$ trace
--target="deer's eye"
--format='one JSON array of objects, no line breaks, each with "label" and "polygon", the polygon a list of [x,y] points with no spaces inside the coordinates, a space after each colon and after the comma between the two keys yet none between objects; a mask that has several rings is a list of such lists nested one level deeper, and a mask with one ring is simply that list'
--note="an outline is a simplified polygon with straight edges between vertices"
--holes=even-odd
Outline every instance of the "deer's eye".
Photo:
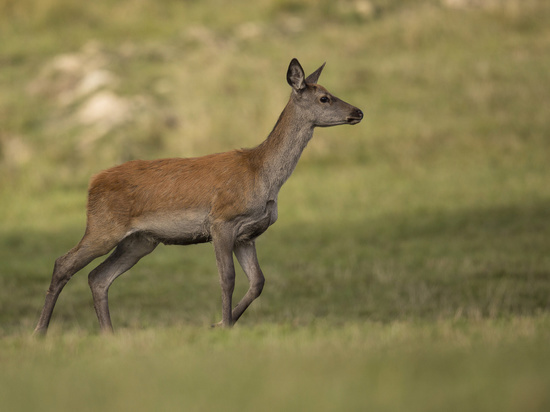
[{"label": "deer's eye", "polygon": [[323,96],[320,98],[320,102],[323,103],[327,103],[331,100],[326,96]]}]

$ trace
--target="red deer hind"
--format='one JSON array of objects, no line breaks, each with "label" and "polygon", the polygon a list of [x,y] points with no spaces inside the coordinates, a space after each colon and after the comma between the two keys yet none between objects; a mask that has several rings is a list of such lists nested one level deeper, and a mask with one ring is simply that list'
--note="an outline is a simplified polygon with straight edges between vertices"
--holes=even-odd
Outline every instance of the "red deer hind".
[{"label": "red deer hind", "polygon": [[[317,83],[324,65],[306,78],[298,60],[293,59],[288,67],[287,80],[293,90],[289,100],[268,138],[255,148],[230,151],[196,158],[176,158],[147,161],[141,160],[130,161],[101,172],[92,178],[89,187],[87,210],[87,224],[84,236],[74,248],[56,260],[51,282],[35,332],[45,335],[60,292],[73,275],[95,259],[116,248],[112,254],[89,274],[89,282],[97,315],[102,332],[113,332],[108,303],[108,290],[114,280],[133,266],[143,257],[152,252],[159,243],[185,245],[208,242],[213,243],[222,292],[222,319],[218,326],[231,327],[262,291],[265,281],[256,256],[255,239],[277,220],[277,199],[280,188],[292,173],[302,152],[313,135],[314,128],[359,123],[363,117],[362,111],[334,96]],[[249,280],[249,290],[234,308],[232,304],[235,276],[233,252]]]}]

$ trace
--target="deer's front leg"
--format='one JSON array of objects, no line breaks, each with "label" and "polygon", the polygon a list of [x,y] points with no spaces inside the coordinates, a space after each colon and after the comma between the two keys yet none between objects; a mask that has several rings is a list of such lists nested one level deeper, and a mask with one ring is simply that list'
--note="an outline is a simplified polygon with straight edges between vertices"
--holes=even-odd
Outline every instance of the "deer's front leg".
[{"label": "deer's front leg", "polygon": [[232,315],[232,299],[235,283],[235,269],[232,254],[235,240],[233,234],[233,229],[224,225],[212,229],[212,240],[214,248],[222,293],[222,321],[217,326],[229,327],[233,326],[234,322]]},{"label": "deer's front leg", "polygon": [[249,288],[246,294],[233,310],[232,314],[234,322],[236,322],[248,307],[262,292],[265,280],[259,265],[254,241],[253,241],[235,246],[234,252],[249,281]]}]

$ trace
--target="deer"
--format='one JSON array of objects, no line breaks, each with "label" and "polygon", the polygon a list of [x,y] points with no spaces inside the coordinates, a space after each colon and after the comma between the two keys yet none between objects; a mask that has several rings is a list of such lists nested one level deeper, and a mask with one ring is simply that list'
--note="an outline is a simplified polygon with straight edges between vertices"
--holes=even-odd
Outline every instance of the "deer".
[{"label": "deer", "polygon": [[[134,266],[140,259],[152,252],[161,243],[168,245],[185,245],[212,242],[221,289],[222,320],[213,326],[232,327],[254,300],[260,296],[265,280],[257,258],[255,242],[278,218],[278,193],[294,170],[303,151],[312,137],[315,128],[342,125],[355,125],[363,119],[363,112],[333,95],[325,88],[317,83],[325,64],[306,77],[299,61],[293,58],[288,68],[286,78],[292,89],[289,100],[268,137],[259,146],[191,158],[171,158],[152,160],[132,160],[100,172],[90,179],[86,211],[87,215],[85,233],[77,245],[55,261],[52,277],[34,335],[45,335],[56,303],[61,292],[72,276],[97,258],[114,250],[103,262],[89,273],[88,281],[101,332],[108,334],[113,332],[108,302],[108,291],[114,280]],[[247,292],[233,308],[232,301],[236,275],[233,254],[241,266],[249,283]]]}]

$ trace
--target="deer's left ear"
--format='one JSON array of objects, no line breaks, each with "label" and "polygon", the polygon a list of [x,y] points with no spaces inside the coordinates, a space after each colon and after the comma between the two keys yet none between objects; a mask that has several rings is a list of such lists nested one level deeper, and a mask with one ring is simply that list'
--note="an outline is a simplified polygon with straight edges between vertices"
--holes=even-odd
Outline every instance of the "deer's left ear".
[{"label": "deer's left ear", "polygon": [[326,62],[315,71],[306,78],[306,83],[312,84],[316,84],[318,81],[320,75],[326,63]]},{"label": "deer's left ear", "polygon": [[291,62],[288,69],[287,74],[287,81],[291,87],[292,86],[294,90],[299,91],[304,90],[306,86],[304,78],[305,76],[303,69],[300,64],[295,57]]}]

